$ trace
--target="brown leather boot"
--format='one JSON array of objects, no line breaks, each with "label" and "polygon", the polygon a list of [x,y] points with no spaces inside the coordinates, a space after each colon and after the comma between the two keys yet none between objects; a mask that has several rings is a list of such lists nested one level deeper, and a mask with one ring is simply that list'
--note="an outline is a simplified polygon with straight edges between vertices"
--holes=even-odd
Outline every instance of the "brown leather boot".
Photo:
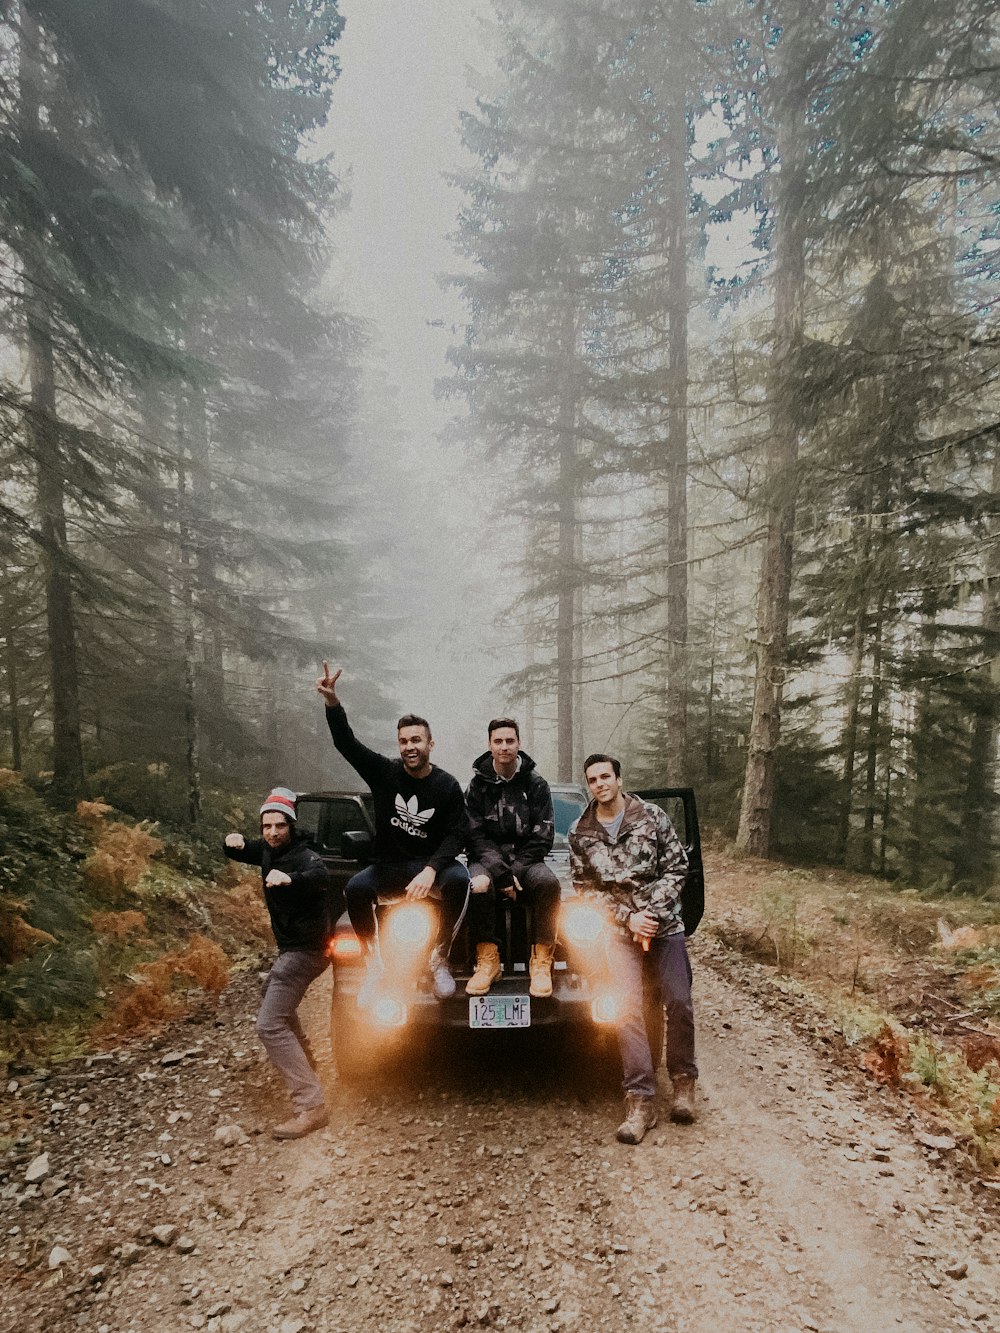
[{"label": "brown leather boot", "polygon": [[536,944],[532,946],[529,962],[529,971],[530,977],[529,994],[534,997],[549,997],[552,993],[552,972],[554,944]]},{"label": "brown leather boot", "polygon": [[497,946],[493,943],[478,943],[476,947],[476,967],[465,988],[467,995],[485,995],[490,990],[491,984],[503,974]]},{"label": "brown leather boot", "polygon": [[617,1130],[616,1136],[619,1142],[630,1144],[639,1144],[648,1130],[656,1126],[657,1120],[653,1099],[630,1091],[626,1096],[626,1117]]},{"label": "brown leather boot", "polygon": [[690,1076],[677,1075],[672,1078],[673,1093],[670,1110],[670,1119],[678,1123],[689,1124],[693,1122],[695,1118],[694,1097],[696,1080]]},{"label": "brown leather boot", "polygon": [[320,1106],[299,1112],[286,1121],[274,1126],[272,1130],[272,1136],[277,1139],[284,1140],[291,1140],[303,1137],[327,1125],[329,1121],[329,1115],[325,1106]]}]

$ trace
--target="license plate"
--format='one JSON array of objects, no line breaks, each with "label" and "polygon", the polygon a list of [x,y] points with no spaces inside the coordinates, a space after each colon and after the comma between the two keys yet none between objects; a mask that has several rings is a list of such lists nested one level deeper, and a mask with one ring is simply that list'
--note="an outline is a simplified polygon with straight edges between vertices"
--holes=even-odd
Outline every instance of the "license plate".
[{"label": "license plate", "polygon": [[492,1029],[517,1028],[530,1026],[530,996],[500,996],[488,995],[470,998],[469,1019],[469,1028]]}]

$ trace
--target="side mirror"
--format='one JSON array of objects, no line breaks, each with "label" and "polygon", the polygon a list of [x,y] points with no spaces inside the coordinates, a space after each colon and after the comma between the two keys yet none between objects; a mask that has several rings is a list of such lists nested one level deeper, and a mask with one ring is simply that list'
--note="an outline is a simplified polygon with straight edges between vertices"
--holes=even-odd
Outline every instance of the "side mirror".
[{"label": "side mirror", "polygon": [[341,840],[341,854],[344,859],[354,861],[364,860],[371,852],[373,845],[373,838],[368,831],[352,830],[344,833]]}]

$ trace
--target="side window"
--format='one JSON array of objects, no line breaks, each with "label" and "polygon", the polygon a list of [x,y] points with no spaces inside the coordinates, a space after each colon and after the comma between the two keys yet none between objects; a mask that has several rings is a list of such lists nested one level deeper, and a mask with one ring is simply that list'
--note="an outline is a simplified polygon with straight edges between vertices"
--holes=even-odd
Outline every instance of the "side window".
[{"label": "side window", "polygon": [[337,855],[341,854],[343,833],[350,831],[367,831],[368,827],[363,813],[357,802],[339,799],[328,802],[326,806],[326,818],[324,830],[324,841],[328,852]]},{"label": "side window", "polygon": [[313,848],[318,852],[336,856],[341,854],[343,834],[348,831],[367,831],[367,826],[363,812],[357,803],[351,800],[334,798],[327,800],[300,800],[297,807],[299,828]]},{"label": "side window", "polygon": [[305,838],[310,846],[315,850],[321,850],[320,827],[324,806],[322,802],[298,800],[296,809],[298,830]]}]

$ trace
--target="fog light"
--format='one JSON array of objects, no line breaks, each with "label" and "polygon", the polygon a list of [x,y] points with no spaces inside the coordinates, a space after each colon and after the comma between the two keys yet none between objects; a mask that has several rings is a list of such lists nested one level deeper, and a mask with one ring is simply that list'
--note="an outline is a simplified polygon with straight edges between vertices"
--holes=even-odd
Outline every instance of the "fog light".
[{"label": "fog light", "polygon": [[594,1021],[600,1024],[614,1023],[618,1016],[618,1002],[616,997],[609,993],[602,993],[593,999],[591,1007]]},{"label": "fog light", "polygon": [[370,1005],[369,1014],[372,1022],[378,1026],[387,1028],[404,1026],[407,1018],[407,1009],[400,1001],[389,995],[380,995]]},{"label": "fog light", "polygon": [[605,918],[597,908],[586,904],[572,904],[563,911],[561,927],[561,934],[571,943],[578,946],[591,946],[599,940],[605,929]]},{"label": "fog light", "polygon": [[359,957],[362,951],[360,941],[353,932],[337,932],[327,949],[328,956],[340,960]]},{"label": "fog light", "polygon": [[426,946],[431,940],[433,929],[433,922],[430,910],[422,904],[410,903],[393,908],[386,921],[384,928],[387,940],[397,946],[415,950]]}]

